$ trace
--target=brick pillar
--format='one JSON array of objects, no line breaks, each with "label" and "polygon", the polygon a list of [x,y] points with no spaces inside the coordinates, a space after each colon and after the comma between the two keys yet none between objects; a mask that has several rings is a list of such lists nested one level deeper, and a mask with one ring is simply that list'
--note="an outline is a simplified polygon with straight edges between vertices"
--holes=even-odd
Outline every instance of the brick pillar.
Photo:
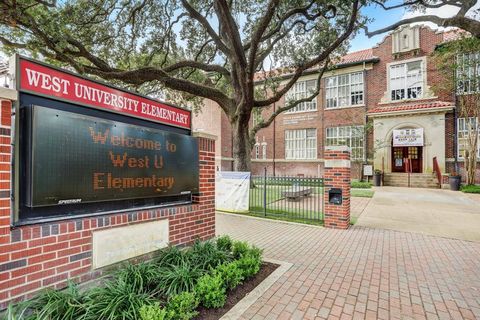
[{"label": "brick pillar", "polygon": [[[350,222],[350,191],[351,175],[350,152],[348,147],[344,146],[336,146],[334,147],[326,147],[324,156],[325,160],[324,179],[324,223],[326,228],[344,229],[348,229]],[[332,189],[340,189],[342,192],[342,199],[341,204],[335,203],[331,203],[329,200],[329,194]]]},{"label": "brick pillar", "polygon": [[197,137],[199,149],[199,195],[195,196],[193,200],[199,204],[200,208],[208,217],[209,222],[208,226],[212,228],[208,230],[206,238],[215,237],[215,144],[216,136],[202,132],[194,132],[192,136]]}]

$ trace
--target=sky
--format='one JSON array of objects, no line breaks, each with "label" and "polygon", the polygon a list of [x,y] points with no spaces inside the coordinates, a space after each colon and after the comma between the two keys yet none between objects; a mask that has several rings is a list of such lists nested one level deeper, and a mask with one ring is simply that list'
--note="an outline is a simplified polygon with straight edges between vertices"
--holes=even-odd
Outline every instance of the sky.
[{"label": "sky", "polygon": [[[378,5],[371,5],[362,9],[362,14],[373,20],[368,24],[369,30],[375,30],[387,26],[391,23],[399,20],[403,18],[406,18],[424,14],[420,12],[409,12],[402,8],[386,11]],[[349,52],[356,51],[373,47],[382,41],[386,34],[379,35],[368,39],[363,30],[360,30],[358,34],[351,40]],[[448,17],[454,15],[458,10],[457,8],[450,6],[443,6],[442,8],[436,9],[428,9],[425,14],[434,14],[443,17]],[[467,14],[480,20],[480,0],[478,0],[476,6]],[[395,5],[404,1],[400,0],[387,0],[386,3],[387,6]],[[6,61],[6,57],[0,52],[0,60]],[[438,27],[431,23],[422,23],[427,24],[431,27],[436,28]]]}]

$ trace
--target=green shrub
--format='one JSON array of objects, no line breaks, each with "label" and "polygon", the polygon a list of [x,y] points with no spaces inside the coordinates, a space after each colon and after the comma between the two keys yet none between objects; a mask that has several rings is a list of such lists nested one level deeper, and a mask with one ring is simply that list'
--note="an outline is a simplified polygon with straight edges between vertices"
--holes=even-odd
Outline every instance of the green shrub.
[{"label": "green shrub", "polygon": [[245,256],[241,258],[237,261],[238,267],[242,272],[243,278],[247,279],[257,274],[260,269],[261,263],[261,257],[259,256],[257,257],[253,255],[245,255]]},{"label": "green shrub", "polygon": [[243,272],[238,266],[238,262],[236,261],[230,263],[221,265],[214,270],[214,274],[219,276],[223,279],[224,285],[227,289],[232,289],[241,284],[244,279]]},{"label": "green shrub", "polygon": [[84,319],[86,312],[85,297],[79,293],[77,285],[71,282],[70,282],[67,288],[63,290],[47,289],[42,292],[36,299],[32,300],[28,306],[32,313],[32,319],[45,320],[71,320]]},{"label": "green shrub", "polygon": [[118,320],[123,320],[130,319],[135,320],[140,318],[139,311],[143,305],[151,305],[158,301],[151,293],[139,291],[137,287],[128,282],[128,280],[121,278],[119,278],[108,282],[102,287],[92,289],[87,296],[87,319]]},{"label": "green shrub", "polygon": [[7,320],[19,320],[32,319],[32,320],[36,319],[35,315],[31,316],[30,319],[27,315],[29,310],[29,305],[32,303],[29,301],[25,301],[14,305],[15,304],[9,304],[7,308],[2,315],[1,311],[0,314],[0,319]]},{"label": "green shrub", "polygon": [[194,293],[190,292],[182,292],[181,294],[175,295],[170,298],[168,302],[167,308],[168,314],[168,319],[175,320],[188,320],[196,316],[198,312],[194,310],[199,306],[199,302]]},{"label": "green shrub", "polygon": [[231,252],[232,250],[232,246],[233,242],[229,236],[228,235],[224,235],[217,238],[216,243],[218,249],[225,252]]},{"label": "green shrub", "polygon": [[372,187],[372,183],[364,181],[361,181],[355,180],[351,182],[351,188],[357,188],[364,189],[368,189]]},{"label": "green shrub", "polygon": [[193,291],[195,285],[198,279],[202,276],[203,272],[199,267],[188,260],[186,260],[177,265],[172,265],[164,266],[159,269],[159,274],[157,278],[157,284],[162,293],[168,296],[176,294],[179,294],[184,291]]},{"label": "green shrub", "polygon": [[159,269],[157,265],[153,263],[147,262],[148,263],[129,264],[115,273],[114,277],[118,279],[122,279],[131,286],[134,291],[154,294],[158,292],[157,285],[157,280],[159,276]]},{"label": "green shrub", "polygon": [[220,308],[225,304],[226,300],[226,290],[222,278],[218,275],[212,275],[208,274],[201,277],[198,282],[196,288],[196,292],[203,306],[207,308]]},{"label": "green shrub", "polygon": [[480,185],[463,185],[465,186],[461,186],[460,190],[465,193],[480,193]]},{"label": "green shrub", "polygon": [[207,241],[201,242],[197,241],[188,252],[188,255],[191,262],[193,264],[204,271],[208,271],[222,264],[231,260],[230,254],[224,251],[218,249],[215,243],[211,241]]},{"label": "green shrub", "polygon": [[181,250],[177,247],[176,246],[172,246],[160,251],[157,258],[155,259],[156,265],[157,263],[160,267],[166,265],[178,265],[188,259],[187,254],[185,250]]},{"label": "green shrub", "polygon": [[232,250],[234,259],[239,259],[245,255],[250,249],[249,243],[241,241],[236,241],[234,242],[233,243]]},{"label": "green shrub", "polygon": [[164,320],[168,319],[166,310],[160,306],[158,302],[151,305],[144,305],[140,308],[139,312],[140,318],[142,320]]}]

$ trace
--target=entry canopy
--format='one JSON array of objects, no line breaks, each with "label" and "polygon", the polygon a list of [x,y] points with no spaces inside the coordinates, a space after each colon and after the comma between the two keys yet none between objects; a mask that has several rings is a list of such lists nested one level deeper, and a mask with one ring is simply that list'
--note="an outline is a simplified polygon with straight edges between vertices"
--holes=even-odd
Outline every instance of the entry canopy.
[{"label": "entry canopy", "polygon": [[424,146],[424,128],[417,128],[415,129],[407,129],[393,130],[393,147],[412,146]]}]

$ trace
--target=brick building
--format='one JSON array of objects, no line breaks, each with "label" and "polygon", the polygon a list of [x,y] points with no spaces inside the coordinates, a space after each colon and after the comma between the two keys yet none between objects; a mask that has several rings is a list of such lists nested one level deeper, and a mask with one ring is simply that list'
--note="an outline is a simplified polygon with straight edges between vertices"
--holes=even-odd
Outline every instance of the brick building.
[{"label": "brick building", "polygon": [[[459,31],[436,31],[424,26],[405,26],[389,34],[376,47],[347,54],[330,70],[323,75],[320,93],[312,102],[303,103],[277,117],[270,126],[258,132],[252,154],[252,172],[259,175],[266,167],[269,174],[282,175],[300,175],[321,176],[323,172],[325,146],[346,145],[352,149],[352,176],[359,179],[363,174],[363,164],[373,164],[374,168],[385,172],[386,183],[402,185],[407,160],[411,163],[411,171],[417,175],[425,186],[433,186],[437,183],[433,178],[433,158],[436,158],[442,173],[453,172],[456,159],[461,172],[462,162],[462,141],[457,139],[457,127],[462,137],[462,119],[456,119],[456,97],[454,92],[437,93],[433,89],[443,80],[433,61],[432,54],[439,45],[458,37]],[[207,101],[202,112],[192,119],[194,130],[204,130],[220,137],[216,151],[216,170],[232,170],[232,135],[228,120],[215,103]],[[311,72],[302,76],[288,94],[275,104],[264,110],[261,115],[252,116],[252,123],[266,117],[283,105],[290,96],[300,98],[306,96],[309,89],[315,87],[318,74]]]}]

